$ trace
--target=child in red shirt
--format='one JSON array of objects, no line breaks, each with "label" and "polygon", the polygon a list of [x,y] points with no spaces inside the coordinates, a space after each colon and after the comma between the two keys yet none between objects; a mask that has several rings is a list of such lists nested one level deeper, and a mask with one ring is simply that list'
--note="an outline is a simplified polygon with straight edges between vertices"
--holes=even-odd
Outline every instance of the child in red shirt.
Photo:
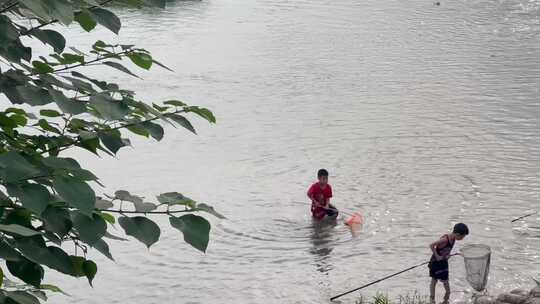
[{"label": "child in red shirt", "polygon": [[338,215],[338,210],[334,206],[330,204],[330,199],[332,196],[332,189],[328,182],[328,171],[324,169],[319,169],[317,176],[319,181],[315,183],[308,189],[307,196],[312,200],[311,210],[313,217],[317,219],[323,219],[325,216],[334,217]]}]

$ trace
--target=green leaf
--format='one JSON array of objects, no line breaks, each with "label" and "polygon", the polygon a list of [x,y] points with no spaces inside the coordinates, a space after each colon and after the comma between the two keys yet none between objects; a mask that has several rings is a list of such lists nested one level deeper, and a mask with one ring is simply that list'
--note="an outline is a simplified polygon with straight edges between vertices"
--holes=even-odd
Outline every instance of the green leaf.
[{"label": "green leaf", "polygon": [[77,146],[79,146],[97,155],[98,155],[97,150],[99,147],[100,149],[100,142],[98,138],[97,137],[95,138],[85,139],[81,137],[82,140],[81,141]]},{"label": "green leaf", "polygon": [[216,211],[213,207],[203,203],[199,203],[201,204],[197,204],[196,209],[197,211],[201,211],[209,213],[221,219],[225,219],[225,217]]},{"label": "green leaf", "polygon": [[4,276],[4,274],[1,268],[0,269],[0,288],[3,284]]},{"label": "green leaf", "polygon": [[128,241],[128,239],[116,236],[111,234],[107,232],[104,236],[106,238],[112,239],[115,240],[124,241]]},{"label": "green leaf", "polygon": [[40,115],[48,117],[58,117],[62,116],[62,114],[55,110],[43,109],[45,110],[40,110]]},{"label": "green leaf", "polygon": [[62,158],[51,156],[52,157],[47,157],[42,160],[45,165],[52,168],[59,169],[75,170],[80,169],[80,166],[76,160],[72,158]]},{"label": "green leaf", "polygon": [[99,251],[101,253],[108,258],[113,261],[114,261],[114,259],[111,254],[110,251],[108,244],[102,239],[92,245],[92,247]]},{"label": "green leaf", "polygon": [[45,290],[58,293],[61,293],[67,296],[69,296],[69,294],[65,293],[63,290],[58,287],[54,285],[48,284],[43,284],[38,287],[42,290]]},{"label": "green leaf", "polygon": [[71,206],[78,209],[85,214],[90,216],[94,208],[95,200],[95,194],[93,190],[89,187],[87,183],[76,178],[71,177],[67,176],[58,176],[53,178],[53,186],[61,197]]},{"label": "green leaf", "polygon": [[123,140],[122,140],[120,132],[116,130],[112,131],[106,131],[98,133],[98,135],[101,141],[112,153],[116,154],[119,150],[121,148],[127,145],[126,144]]},{"label": "green leaf", "polygon": [[53,89],[49,89],[48,91],[58,106],[63,112],[75,115],[80,114],[86,112],[86,107],[84,103],[75,101],[68,98],[61,92]]},{"label": "green leaf", "polygon": [[31,164],[23,157],[16,152],[12,151],[0,154],[0,176],[4,182],[15,182],[20,180],[29,178],[38,174],[40,171]]},{"label": "green leaf", "polygon": [[57,56],[53,55],[52,56],[57,59],[60,64],[67,65],[77,63],[85,63],[85,57],[82,55],[67,53],[63,53],[61,56]]},{"label": "green leaf", "polygon": [[142,126],[147,129],[152,137],[158,141],[159,141],[163,138],[164,134],[164,131],[162,127],[158,124],[157,124],[150,122],[146,122],[142,123]]},{"label": "green leaf", "polygon": [[113,13],[111,11],[100,8],[92,8],[89,12],[95,21],[110,30],[116,34],[118,34],[121,27],[121,22],[119,18]]},{"label": "green leaf", "polygon": [[133,195],[129,192],[125,190],[116,190],[114,194],[115,199],[117,199],[123,201],[128,201],[134,203],[141,203],[143,202],[143,198],[139,197],[140,196]]},{"label": "green leaf", "polygon": [[163,193],[158,196],[157,198],[160,203],[168,205],[179,205],[190,206],[188,207],[193,208],[196,206],[196,202],[193,200],[177,192],[166,192],[168,193]]},{"label": "green leaf", "polygon": [[161,8],[165,8],[166,6],[166,0],[144,0],[145,3],[151,5],[151,6],[155,6]]},{"label": "green leaf", "polygon": [[119,120],[124,118],[128,114],[129,110],[128,106],[123,102],[119,100],[114,100],[108,95],[99,94],[91,97],[89,102],[104,119],[109,120]]},{"label": "green leaf", "polygon": [[46,9],[44,1],[26,0],[20,0],[21,3],[33,13],[38,17],[44,20],[45,21],[52,21],[53,18],[50,15],[47,8]]},{"label": "green leaf", "polygon": [[70,81],[75,88],[80,92],[85,92],[96,93],[96,91],[93,87],[91,83],[75,78],[66,76],[64,76],[62,77]]},{"label": "green leaf", "polygon": [[152,58],[149,54],[143,53],[130,53],[129,55],[128,53],[128,58],[135,64],[138,66],[147,70],[151,67],[153,62]]},{"label": "green leaf", "polygon": [[9,272],[26,283],[36,287],[39,287],[44,275],[44,269],[39,265],[24,258],[19,261],[5,261],[8,268]]},{"label": "green leaf", "polygon": [[19,304],[40,304],[39,300],[34,296],[28,292],[26,291],[17,290],[15,291],[6,291],[5,293],[8,298],[13,301]]},{"label": "green leaf", "polygon": [[48,9],[51,17],[58,20],[65,25],[69,25],[73,21],[74,17],[74,9],[69,1],[65,0],[55,0],[53,1],[42,1],[44,6]]},{"label": "green leaf", "polygon": [[60,130],[50,125],[47,120],[43,119],[40,119],[37,124],[40,127],[45,131],[52,132],[61,135],[62,133]]},{"label": "green leaf", "polygon": [[135,210],[138,212],[142,212],[144,213],[149,212],[156,209],[157,207],[155,204],[147,202],[141,202],[139,203],[134,203]]},{"label": "green leaf", "polygon": [[45,63],[38,61],[32,61],[32,64],[36,72],[39,73],[45,74],[48,73],[53,73],[54,71],[54,69],[49,65]]},{"label": "green leaf", "polygon": [[196,131],[193,126],[189,121],[189,120],[184,117],[184,116],[177,114],[167,114],[165,116],[171,119],[175,122],[181,126],[194,133],[195,135],[196,133]]},{"label": "green leaf", "polygon": [[105,210],[114,207],[114,205],[111,201],[107,200],[103,200],[102,198],[96,198],[95,207],[96,209],[101,210]]},{"label": "green leaf", "polygon": [[82,10],[81,12],[76,13],[75,17],[75,21],[79,23],[82,28],[86,31],[89,32],[95,28],[97,24],[97,23],[92,17],[90,13],[86,10]]},{"label": "green leaf", "polygon": [[187,105],[183,102],[176,100],[166,100],[168,101],[162,102],[165,104],[174,106],[179,107],[183,107]]},{"label": "green leaf", "polygon": [[65,209],[60,207],[56,207],[48,206],[42,214],[41,217],[44,223],[44,228],[48,231],[54,232],[55,233],[62,237],[68,234],[71,229],[73,225],[72,226],[71,218],[69,212]]},{"label": "green leaf", "polygon": [[17,224],[10,224],[8,225],[0,224],[0,231],[2,231],[7,233],[21,236],[26,237],[32,236],[41,234],[40,233],[40,232],[34,230]]},{"label": "green leaf", "polygon": [[18,102],[23,102],[32,106],[46,105],[52,102],[51,96],[49,95],[47,91],[43,89],[29,84],[25,84],[24,86],[16,86],[16,90],[23,99]]},{"label": "green leaf", "polygon": [[48,300],[47,295],[44,291],[38,290],[29,290],[28,293],[34,296],[40,300],[46,302]]},{"label": "green leaf", "polygon": [[134,124],[136,125],[127,126],[126,129],[127,129],[133,133],[141,136],[148,137],[149,135],[149,133],[147,129],[143,127],[139,124]]},{"label": "green leaf", "polygon": [[186,110],[190,112],[192,112],[207,120],[208,122],[212,123],[216,123],[216,119],[212,112],[209,110],[205,108],[197,107],[191,106],[193,107],[187,107]]},{"label": "green leaf", "polygon": [[15,250],[12,246],[5,241],[4,240],[0,240],[0,258],[1,258],[8,261],[20,261],[22,258],[21,254]]},{"label": "green leaf", "polygon": [[42,30],[36,29],[31,31],[31,35],[39,39],[40,41],[53,47],[54,51],[57,53],[62,53],[65,48],[66,42],[65,38],[60,33],[50,29]]},{"label": "green leaf", "polygon": [[2,15],[1,17],[0,15],[0,41],[5,41],[5,43],[16,40],[19,38],[19,33],[17,29],[12,23],[10,19],[6,16]]},{"label": "green leaf", "polygon": [[[17,209],[10,212],[5,220],[5,224],[15,224],[23,226],[30,228],[34,228],[33,227],[31,223],[32,218],[32,214],[29,210],[25,209]],[[12,192],[9,188],[12,188],[8,185],[8,191]]]},{"label": "green leaf", "polygon": [[94,262],[90,260],[86,260],[82,265],[83,271],[88,280],[90,285],[92,286],[92,281],[94,278],[97,272],[97,266]]},{"label": "green leaf", "polygon": [[136,74],[133,73],[128,69],[121,64],[111,61],[105,61],[107,62],[103,62],[103,64],[114,68],[121,71],[134,77],[139,78]]},{"label": "green leaf", "polygon": [[19,197],[23,206],[29,209],[38,215],[40,215],[46,209],[48,204],[50,200],[50,194],[48,190],[43,186],[39,184],[26,184],[21,187],[21,194]]},{"label": "green leaf", "polygon": [[26,117],[22,115],[14,114],[16,115],[13,115],[9,116],[9,120],[10,119],[16,123],[16,125],[21,126],[26,126],[26,125],[28,121]]},{"label": "green leaf", "polygon": [[103,237],[107,229],[107,225],[104,219],[100,216],[94,213],[91,218],[83,214],[77,212],[73,212],[72,219],[74,227],[78,232],[80,239],[84,242],[90,245],[94,244]]},{"label": "green leaf", "polygon": [[54,233],[49,231],[44,231],[43,233],[43,237],[49,241],[50,241],[59,246],[63,245],[62,244],[62,240]]},{"label": "green leaf", "polygon": [[160,230],[159,226],[152,221],[145,217],[138,216],[136,217],[127,217],[123,216],[118,219],[119,225],[125,230],[126,234],[134,237],[138,240],[144,244],[149,248],[153,244],[159,240],[160,234]]},{"label": "green leaf", "polygon": [[86,260],[85,258],[78,256],[71,255],[70,258],[73,266],[74,272],[72,275],[76,277],[80,277],[85,276],[84,270],[83,269],[83,265]]},{"label": "green leaf", "polygon": [[114,225],[116,221],[114,216],[111,215],[111,214],[103,212],[100,212],[99,214],[104,220],[112,225]]},{"label": "green leaf", "polygon": [[35,263],[47,266],[62,273],[70,275],[73,273],[74,269],[68,254],[58,247],[52,246],[47,247],[45,243],[41,237],[37,238],[21,238],[16,241],[17,247],[26,258]]},{"label": "green leaf", "polygon": [[173,70],[161,63],[154,59],[153,58],[153,63],[154,63],[163,68],[169,71],[174,72]]},{"label": "green leaf", "polygon": [[181,231],[184,236],[184,240],[195,248],[203,252],[206,252],[209,240],[210,224],[207,220],[202,217],[196,215],[188,214],[180,217],[171,217],[169,218],[171,226]]}]

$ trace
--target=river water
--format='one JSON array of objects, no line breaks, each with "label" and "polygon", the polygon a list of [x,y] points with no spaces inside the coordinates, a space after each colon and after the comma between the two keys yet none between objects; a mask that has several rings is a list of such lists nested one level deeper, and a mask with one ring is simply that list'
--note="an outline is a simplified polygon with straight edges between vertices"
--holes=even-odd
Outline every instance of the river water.
[{"label": "river water", "polygon": [[[116,263],[91,253],[100,266],[93,290],[84,281],[49,274],[45,281],[58,284],[73,297],[53,296],[54,303],[328,303],[328,297],[429,259],[428,244],[447,232],[458,220],[468,224],[472,234],[456,246],[477,242],[491,246],[493,252],[488,291],[532,286],[530,278],[540,273],[540,215],[510,224],[512,218],[540,208],[540,1],[513,0],[465,1],[443,1],[437,6],[432,1],[258,0],[171,1],[166,10],[115,10],[123,19],[124,27],[117,38],[100,29],[89,36],[114,42],[135,43],[150,50],[156,58],[172,67],[175,72],[156,69],[143,73],[144,82],[103,69],[101,75],[138,91],[141,98],[152,101],[176,98],[213,109],[219,121],[214,126],[195,119],[199,135],[169,128],[162,143],[134,139],[135,149],[124,149],[117,158],[100,159],[81,153],[85,167],[95,169],[109,193],[121,188],[149,197],[167,191],[178,191],[214,206],[229,219],[212,221],[211,241],[207,254],[202,254],[185,244],[179,231],[164,227],[160,242],[148,250],[136,241],[110,244]],[[319,225],[312,222],[305,193],[320,166],[328,169],[334,192],[333,202],[344,212],[363,212],[367,224],[354,236],[339,217],[336,225]],[[364,295],[385,291],[392,297],[416,290],[426,295],[429,280],[426,266],[366,289]],[[454,301],[469,295],[462,261],[457,257],[450,262]],[[76,28],[70,33],[72,46],[83,42],[89,37]],[[358,293],[343,298],[343,303],[353,303]],[[167,227],[167,218],[155,218]]]}]

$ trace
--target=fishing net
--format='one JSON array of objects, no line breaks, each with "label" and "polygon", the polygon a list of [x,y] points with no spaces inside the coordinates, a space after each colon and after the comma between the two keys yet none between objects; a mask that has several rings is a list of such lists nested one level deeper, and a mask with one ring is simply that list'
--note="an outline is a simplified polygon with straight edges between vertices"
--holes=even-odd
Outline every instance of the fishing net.
[{"label": "fishing net", "polygon": [[463,253],[466,273],[466,278],[469,283],[476,291],[480,291],[484,290],[487,284],[490,264],[491,251],[489,246],[477,244],[471,244],[463,247],[461,251]]}]

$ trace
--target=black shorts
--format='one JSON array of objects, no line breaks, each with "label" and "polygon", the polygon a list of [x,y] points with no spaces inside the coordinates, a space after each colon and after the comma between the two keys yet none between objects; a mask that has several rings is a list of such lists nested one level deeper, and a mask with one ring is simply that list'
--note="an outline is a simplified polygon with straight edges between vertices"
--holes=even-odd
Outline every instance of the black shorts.
[{"label": "black shorts", "polygon": [[326,215],[330,217],[335,217],[333,216],[337,217],[338,213],[338,211],[336,207],[330,204],[329,203],[329,207],[326,211]]},{"label": "black shorts", "polygon": [[443,281],[447,281],[449,278],[449,266],[448,261],[446,259],[439,261],[433,260],[432,259],[428,265],[429,269],[429,274],[432,278]]}]

